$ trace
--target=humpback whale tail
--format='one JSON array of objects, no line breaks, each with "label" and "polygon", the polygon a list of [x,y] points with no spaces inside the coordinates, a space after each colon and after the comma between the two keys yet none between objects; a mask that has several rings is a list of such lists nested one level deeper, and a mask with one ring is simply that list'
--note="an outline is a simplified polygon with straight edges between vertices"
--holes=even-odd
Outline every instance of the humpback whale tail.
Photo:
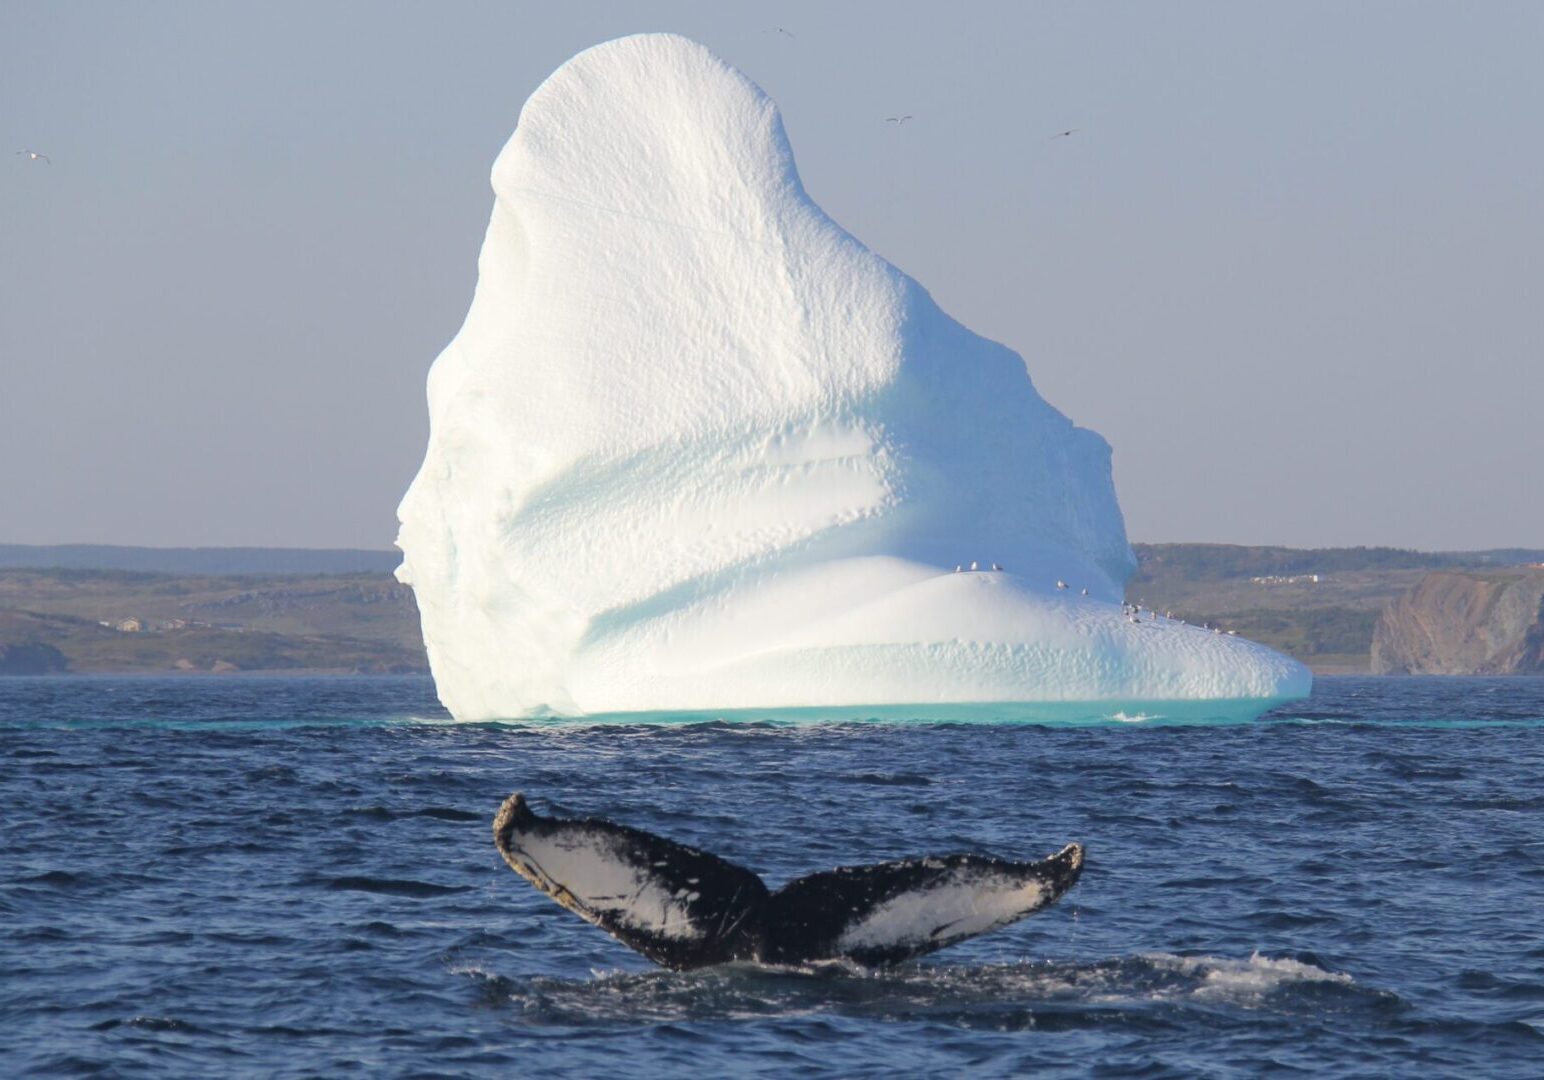
[{"label": "humpback whale tail", "polygon": [[772,893],[755,873],[712,855],[649,833],[600,819],[565,819],[535,815],[520,792],[505,800],[493,823],[495,843],[507,864],[549,897],[655,962],[679,971],[736,960],[791,965],[843,957],[866,965],[892,965],[1020,920],[1055,902],[1078,880],[1083,864],[1083,847],[1073,843],[1043,861],[1020,863],[964,853],[837,869],[803,876]]}]

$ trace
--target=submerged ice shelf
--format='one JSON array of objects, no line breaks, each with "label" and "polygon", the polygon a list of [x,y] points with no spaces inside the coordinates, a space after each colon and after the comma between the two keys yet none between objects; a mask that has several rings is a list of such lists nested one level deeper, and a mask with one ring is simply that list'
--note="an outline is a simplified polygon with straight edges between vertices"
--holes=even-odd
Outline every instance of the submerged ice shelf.
[{"label": "submerged ice shelf", "polygon": [[[839,228],[804,193],[775,105],[756,86],[700,46],[674,35],[641,35],[598,45],[567,62],[532,95],[493,170],[495,200],[468,319],[429,372],[431,437],[423,465],[400,506],[401,580],[414,586],[438,694],[458,719],[786,708],[852,709],[1021,702],[1273,701],[1306,695],[1312,680],[1301,664],[1248,641],[1162,620],[1130,621],[1118,602],[1133,564],[1112,482],[1109,445],[1054,409],[1037,394],[1020,357],[949,319],[923,288]],[[984,557],[1009,570],[954,573],[955,565]]]}]

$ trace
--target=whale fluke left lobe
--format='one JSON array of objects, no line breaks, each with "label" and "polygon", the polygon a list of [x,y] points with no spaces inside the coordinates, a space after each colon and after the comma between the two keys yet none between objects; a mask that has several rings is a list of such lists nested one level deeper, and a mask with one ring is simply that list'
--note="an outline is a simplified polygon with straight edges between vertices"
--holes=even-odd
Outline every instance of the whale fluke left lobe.
[{"label": "whale fluke left lobe", "polygon": [[519,792],[506,799],[494,821],[495,842],[503,858],[515,871],[553,899],[647,957],[670,968],[683,969],[757,957],[767,889],[757,874],[712,855],[646,832],[600,819],[567,820],[536,815]]}]

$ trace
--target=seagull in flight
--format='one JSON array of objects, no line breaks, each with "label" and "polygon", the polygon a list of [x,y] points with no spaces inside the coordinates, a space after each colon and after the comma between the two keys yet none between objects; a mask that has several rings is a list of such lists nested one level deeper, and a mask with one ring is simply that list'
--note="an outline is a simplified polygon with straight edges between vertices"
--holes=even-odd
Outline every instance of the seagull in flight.
[{"label": "seagull in flight", "polygon": [[886,122],[902,124],[913,118],[911,114],[907,114],[897,117],[887,117]]},{"label": "seagull in flight", "polygon": [[47,155],[28,149],[21,149],[16,151],[16,154],[25,156],[34,161],[40,160],[51,165],[51,160]]},{"label": "seagull in flight", "polygon": [[1064,137],[1068,137],[1081,129],[1069,129],[1055,134],[1049,138],[1054,139]]},{"label": "seagull in flight", "polygon": [[796,35],[782,27],[776,27],[775,32],[786,36],[790,38],[795,38]]}]

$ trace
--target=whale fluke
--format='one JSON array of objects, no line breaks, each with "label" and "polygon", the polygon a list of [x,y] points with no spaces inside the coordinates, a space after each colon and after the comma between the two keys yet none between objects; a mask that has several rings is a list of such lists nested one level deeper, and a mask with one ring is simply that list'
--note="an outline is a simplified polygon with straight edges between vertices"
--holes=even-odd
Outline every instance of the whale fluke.
[{"label": "whale fluke", "polygon": [[887,965],[913,958],[1022,919],[1055,902],[1078,881],[1083,862],[1083,847],[1072,843],[1045,860],[1023,863],[967,854],[918,858],[811,873],[772,893],[754,872],[707,853],[649,833],[601,819],[566,819],[536,815],[518,792],[504,801],[492,825],[497,848],[510,867],[554,900],[657,963],[679,971],[737,960],[790,965],[845,958],[866,965]]}]

